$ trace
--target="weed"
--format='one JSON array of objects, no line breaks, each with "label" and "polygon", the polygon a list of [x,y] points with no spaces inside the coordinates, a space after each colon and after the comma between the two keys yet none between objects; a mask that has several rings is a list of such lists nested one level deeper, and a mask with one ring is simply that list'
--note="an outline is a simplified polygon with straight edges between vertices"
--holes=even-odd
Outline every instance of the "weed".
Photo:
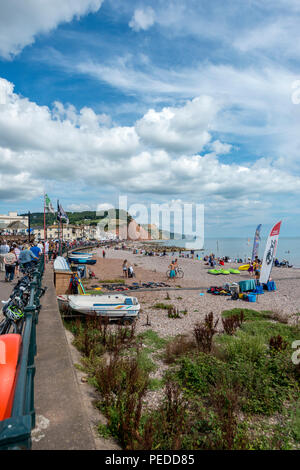
[{"label": "weed", "polygon": [[179,335],[167,344],[164,359],[167,364],[171,364],[175,362],[179,357],[187,354],[191,352],[195,351],[196,345],[194,340],[188,337],[183,335]]},{"label": "weed", "polygon": [[285,341],[283,339],[280,335],[278,335],[270,338],[269,343],[270,351],[273,353],[278,351],[282,351],[286,349],[288,345],[289,344]]},{"label": "weed", "polygon": [[196,340],[199,351],[205,352],[207,353],[211,352],[212,347],[213,337],[217,332],[216,327],[218,323],[219,319],[214,322],[214,316],[212,312],[210,314],[206,315],[203,323],[197,323],[194,328],[194,336]]},{"label": "weed", "polygon": [[228,317],[222,318],[222,322],[224,330],[226,334],[232,335],[236,332],[237,328],[241,327],[242,324],[244,320],[244,314],[242,310],[239,314],[230,316]]},{"label": "weed", "polygon": [[173,305],[161,303],[157,303],[151,308],[159,309],[170,310],[168,309],[173,308]]},{"label": "weed", "polygon": [[173,306],[168,309],[168,318],[176,319],[180,319],[181,317],[179,313],[179,310],[175,307]]}]

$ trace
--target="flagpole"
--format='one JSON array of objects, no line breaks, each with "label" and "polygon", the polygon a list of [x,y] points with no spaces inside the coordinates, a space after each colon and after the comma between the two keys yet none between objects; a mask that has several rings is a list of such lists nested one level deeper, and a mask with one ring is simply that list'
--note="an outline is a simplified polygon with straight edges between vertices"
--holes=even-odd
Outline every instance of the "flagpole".
[{"label": "flagpole", "polygon": [[60,249],[61,242],[60,239],[60,219],[58,218],[59,216],[59,200],[57,200],[57,217],[58,227],[58,231],[59,247],[59,255],[61,250]]}]

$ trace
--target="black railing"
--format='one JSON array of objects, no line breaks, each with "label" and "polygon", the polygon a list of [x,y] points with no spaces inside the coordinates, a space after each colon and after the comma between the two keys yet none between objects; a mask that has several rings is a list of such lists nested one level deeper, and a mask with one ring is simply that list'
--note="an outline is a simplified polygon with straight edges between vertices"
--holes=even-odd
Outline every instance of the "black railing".
[{"label": "black railing", "polygon": [[31,431],[35,426],[34,391],[34,386],[35,366],[34,359],[37,351],[36,340],[36,326],[38,322],[38,317],[40,309],[40,297],[42,290],[41,286],[44,269],[44,259],[42,256],[34,273],[33,279],[30,285],[30,295],[28,303],[25,309],[25,317],[22,335],[22,344],[17,371],[16,385],[15,390],[11,417],[3,421],[0,421],[0,450],[18,450],[31,448]]}]

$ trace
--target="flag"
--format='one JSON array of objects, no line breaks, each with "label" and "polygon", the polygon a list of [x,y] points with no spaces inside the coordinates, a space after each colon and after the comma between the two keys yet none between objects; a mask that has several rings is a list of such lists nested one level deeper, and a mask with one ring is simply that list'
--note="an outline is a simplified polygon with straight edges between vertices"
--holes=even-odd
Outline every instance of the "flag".
[{"label": "flag", "polygon": [[260,237],[260,233],[262,225],[261,223],[257,228],[255,233],[253,246],[252,257],[252,261],[254,261],[256,256],[258,256],[258,252],[259,244],[261,239]]},{"label": "flag", "polygon": [[63,223],[69,224],[69,220],[65,212],[62,207],[58,201],[57,219],[59,221]]},{"label": "flag", "polygon": [[50,199],[47,194],[45,194],[44,199],[44,203],[45,209],[47,212],[51,212],[51,213],[55,214],[55,212],[51,202]]},{"label": "flag", "polygon": [[281,225],[281,220],[273,227],[269,235],[267,242],[263,259],[262,267],[259,281],[262,283],[268,283],[270,275],[277,249],[278,241]]}]

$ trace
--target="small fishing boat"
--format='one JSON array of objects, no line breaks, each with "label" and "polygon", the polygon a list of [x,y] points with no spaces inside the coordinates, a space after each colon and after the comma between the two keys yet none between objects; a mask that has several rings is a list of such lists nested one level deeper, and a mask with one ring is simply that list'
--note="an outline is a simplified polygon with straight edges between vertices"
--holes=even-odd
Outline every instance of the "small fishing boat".
[{"label": "small fishing boat", "polygon": [[70,269],[70,268],[67,261],[64,257],[59,256],[54,260],[53,267],[56,272],[57,270],[60,271],[64,270],[65,271],[69,271]]},{"label": "small fishing boat", "polygon": [[74,264],[80,264],[95,265],[97,261],[96,259],[69,259],[70,262]]},{"label": "small fishing boat", "polygon": [[109,320],[115,320],[132,321],[138,317],[140,309],[140,305],[137,298],[119,294],[117,295],[59,295],[57,298],[59,304],[60,310],[67,311],[71,314],[78,314],[91,315],[109,318]]},{"label": "small fishing boat", "polygon": [[92,253],[72,253],[68,255],[69,260],[70,259],[93,259],[91,258],[95,255]]}]

